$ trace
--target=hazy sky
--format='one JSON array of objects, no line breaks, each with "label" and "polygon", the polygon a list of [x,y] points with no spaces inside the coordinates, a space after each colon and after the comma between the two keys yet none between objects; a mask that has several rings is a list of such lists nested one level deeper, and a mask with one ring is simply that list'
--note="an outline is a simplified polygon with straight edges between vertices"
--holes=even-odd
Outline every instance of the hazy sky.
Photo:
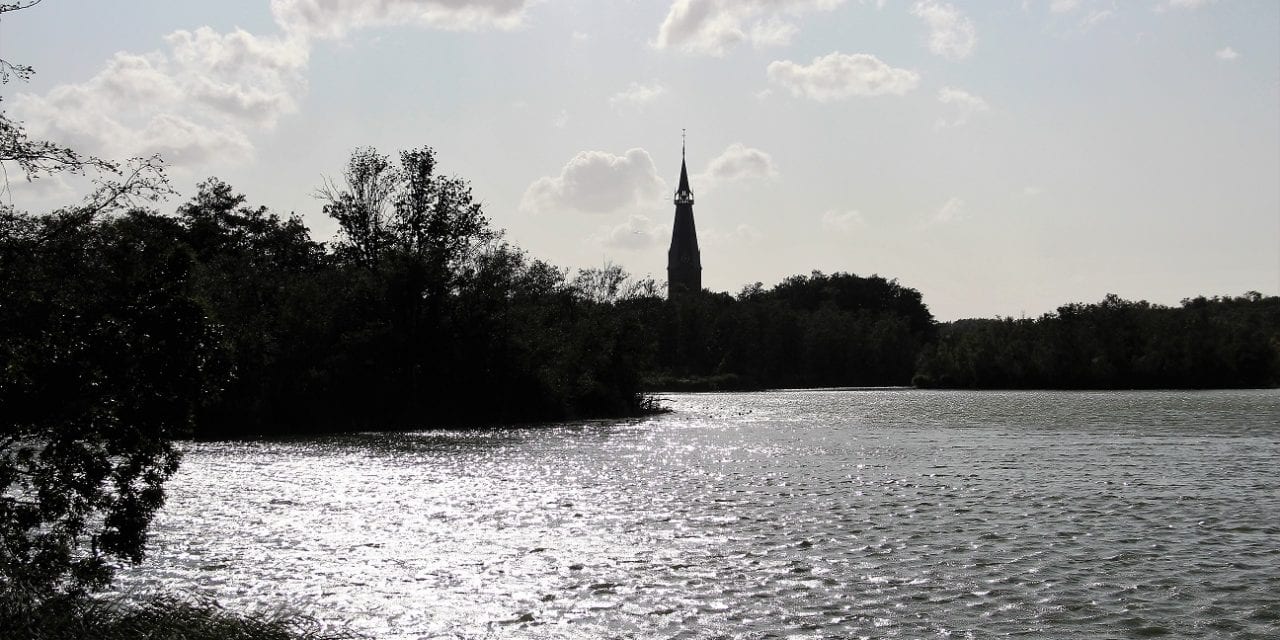
[{"label": "hazy sky", "polygon": [[[937,318],[1039,315],[1069,301],[1097,302],[1108,292],[1172,305],[1188,295],[1280,291],[1280,3],[1273,0],[1017,0],[984,2],[817,0],[248,0],[225,2],[46,0],[0,21],[0,58],[36,66],[35,79],[3,86],[3,108],[31,132],[112,159],[162,152],[181,196],[160,208],[171,212],[201,178],[218,175],[257,204],[302,215],[320,240],[335,231],[311,195],[326,176],[337,178],[352,148],[372,145],[387,153],[425,145],[436,148],[443,172],[468,178],[494,224],[530,253],[569,268],[618,262],[634,273],[663,279],[684,127],[707,288],[729,291],[815,269],[884,275],[920,290]],[[9,166],[12,204],[34,212],[76,200],[77,185],[49,178],[27,186]]]}]

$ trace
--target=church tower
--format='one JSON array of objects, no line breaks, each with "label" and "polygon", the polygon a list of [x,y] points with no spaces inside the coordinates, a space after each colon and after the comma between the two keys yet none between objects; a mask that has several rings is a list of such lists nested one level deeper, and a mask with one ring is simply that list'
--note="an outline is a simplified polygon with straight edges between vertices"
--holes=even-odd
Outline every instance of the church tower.
[{"label": "church tower", "polygon": [[668,299],[673,299],[681,294],[701,292],[701,263],[693,212],[694,199],[689,183],[685,161],[685,146],[682,140],[682,161],[679,185],[674,195],[675,216],[670,247],[668,254]]}]

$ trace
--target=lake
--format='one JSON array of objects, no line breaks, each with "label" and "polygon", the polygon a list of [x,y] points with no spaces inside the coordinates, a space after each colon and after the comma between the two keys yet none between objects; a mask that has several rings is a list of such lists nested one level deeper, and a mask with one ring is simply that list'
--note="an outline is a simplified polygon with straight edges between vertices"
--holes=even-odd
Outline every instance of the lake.
[{"label": "lake", "polygon": [[388,638],[1224,638],[1280,638],[1280,391],[1138,392],[953,392],[877,389],[668,395],[672,413],[644,419],[492,430],[369,434],[288,440],[191,444],[154,529],[147,562],[121,574],[125,590],[157,585],[206,593],[231,608],[295,607],[328,622]]}]

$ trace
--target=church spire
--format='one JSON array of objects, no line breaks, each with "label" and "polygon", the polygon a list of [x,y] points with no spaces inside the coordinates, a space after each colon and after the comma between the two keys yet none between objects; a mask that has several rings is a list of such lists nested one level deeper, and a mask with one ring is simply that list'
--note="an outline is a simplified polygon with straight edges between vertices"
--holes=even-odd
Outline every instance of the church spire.
[{"label": "church spire", "polygon": [[685,154],[685,146],[684,136],[682,131],[682,158],[679,184],[674,197],[675,215],[670,248],[668,254],[668,296],[673,299],[677,296],[701,292],[701,273],[702,269],[693,212],[694,197],[689,184]]},{"label": "church spire", "polygon": [[674,200],[674,204],[688,204],[692,205],[694,203],[693,194],[689,184],[685,155],[686,147],[684,130],[682,130],[682,158],[681,171],[678,188],[675,194]]}]

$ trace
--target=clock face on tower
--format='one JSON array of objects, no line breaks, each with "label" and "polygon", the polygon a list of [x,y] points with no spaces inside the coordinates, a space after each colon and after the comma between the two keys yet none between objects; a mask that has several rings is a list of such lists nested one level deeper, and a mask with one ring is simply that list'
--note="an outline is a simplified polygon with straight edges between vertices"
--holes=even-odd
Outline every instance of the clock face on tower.
[{"label": "clock face on tower", "polygon": [[680,259],[683,264],[688,264],[690,261],[690,256],[687,254],[683,254]]}]

